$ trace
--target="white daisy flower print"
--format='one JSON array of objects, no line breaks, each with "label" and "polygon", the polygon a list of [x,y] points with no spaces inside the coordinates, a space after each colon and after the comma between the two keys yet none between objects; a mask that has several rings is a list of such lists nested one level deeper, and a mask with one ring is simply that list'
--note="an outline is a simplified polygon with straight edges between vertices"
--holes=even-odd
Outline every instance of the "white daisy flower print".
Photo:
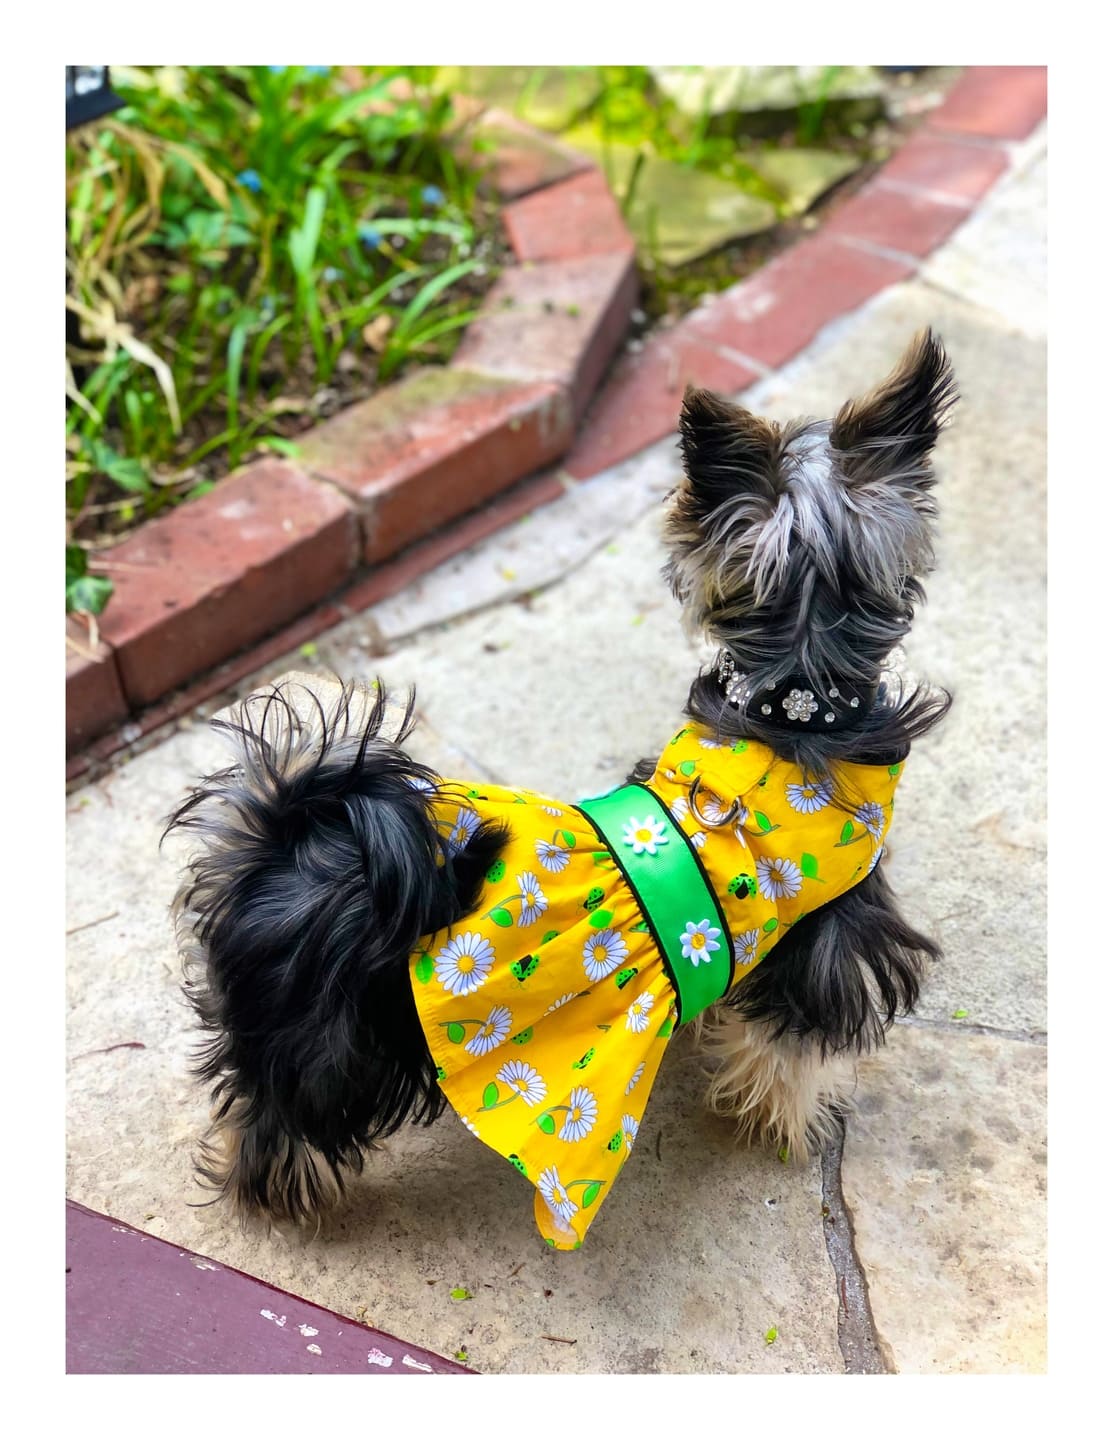
[{"label": "white daisy flower print", "polygon": [[734,943],[734,957],[737,964],[748,965],[756,959],[761,935],[761,930],[754,928],[735,938]]},{"label": "white daisy flower print", "polygon": [[696,831],[689,837],[692,845],[698,849],[702,849],[706,841],[706,834],[702,831]]},{"label": "white daisy flower print", "polygon": [[720,949],[719,938],[722,932],[719,928],[712,927],[710,920],[705,919],[697,923],[687,922],[685,932],[678,937],[681,943],[683,957],[691,960],[693,965],[698,965],[701,961],[710,962],[712,953]]},{"label": "white daisy flower print", "polygon": [[535,849],[540,863],[549,873],[559,874],[566,868],[570,860],[570,852],[562,847],[550,842],[538,839],[535,843]]},{"label": "white daisy flower print", "polygon": [[559,1133],[559,1139],[571,1142],[584,1138],[594,1127],[597,1117],[597,1102],[595,1096],[585,1087],[576,1087],[571,1092],[567,1111]]},{"label": "white daisy flower print", "polygon": [[582,954],[585,971],[593,982],[604,978],[618,968],[628,954],[628,947],[621,933],[613,928],[593,933],[584,944]]},{"label": "white daisy flower print", "polygon": [[445,840],[452,855],[458,853],[464,849],[471,837],[480,826],[480,817],[476,812],[465,807],[460,807]]},{"label": "white daisy flower print", "polygon": [[567,1223],[577,1211],[579,1207],[570,1197],[560,1180],[558,1172],[554,1166],[542,1171],[538,1178],[537,1187],[552,1211]]},{"label": "white daisy flower print", "polygon": [[790,859],[771,859],[759,858],[756,863],[758,889],[763,897],[768,900],[792,897],[799,893],[803,882],[803,875],[798,865]]},{"label": "white daisy flower print", "polygon": [[641,1079],[643,1073],[645,1068],[645,1062],[641,1062],[636,1068],[625,1088],[625,1094],[629,1095]]},{"label": "white daisy flower print", "polygon": [[552,1013],[561,1008],[576,997],[576,992],[567,992],[550,1005],[545,1012],[547,1014]]},{"label": "white daisy flower print", "polygon": [[541,887],[539,879],[528,871],[515,877],[522,906],[518,919],[518,927],[525,927],[535,922],[548,907],[548,901]]},{"label": "white daisy flower print", "polygon": [[628,1008],[626,1014],[626,1025],[628,1030],[634,1033],[642,1033],[648,1028],[650,1015],[654,1002],[651,992],[643,992]]},{"label": "white daisy flower print", "polygon": [[684,797],[679,797],[670,804],[669,809],[674,820],[680,823],[689,815],[690,809],[689,802]]},{"label": "white daisy flower print", "polygon": [[632,1150],[633,1144],[636,1139],[639,1127],[638,1122],[632,1115],[627,1114],[622,1116],[621,1129],[628,1153]]},{"label": "white daisy flower print", "polygon": [[425,794],[433,794],[436,790],[436,786],[430,781],[423,777],[411,776],[407,778],[407,782],[411,788]]},{"label": "white daisy flower print", "polygon": [[728,748],[720,742],[703,737],[699,737],[698,741],[699,747],[711,750],[718,750]]},{"label": "white daisy flower print", "polygon": [[542,804],[540,808],[546,813],[555,818],[559,818],[565,813],[561,808],[552,806],[547,804]]},{"label": "white daisy flower print", "polygon": [[545,1099],[547,1092],[545,1081],[534,1068],[522,1061],[513,1060],[504,1063],[496,1073],[496,1079],[507,1085],[530,1107],[535,1106]]},{"label": "white daisy flower print", "polygon": [[651,856],[656,856],[659,847],[669,842],[664,822],[648,817],[640,821],[633,816],[624,827],[623,836],[624,844],[632,847],[635,855],[645,853]]},{"label": "white daisy flower print", "polygon": [[884,853],[884,846],[879,845],[875,849],[866,872],[867,875],[871,873],[878,864]]},{"label": "white daisy flower print", "polygon": [[475,1136],[479,1137],[480,1133],[478,1129],[472,1121],[467,1116],[460,1116],[460,1118],[465,1127]]},{"label": "white daisy flower print", "polygon": [[437,954],[435,966],[436,977],[442,987],[455,996],[471,994],[484,983],[492,968],[495,957],[494,949],[488,940],[479,933],[467,932],[452,940]]},{"label": "white daisy flower print", "polygon": [[872,837],[879,840],[883,832],[884,822],[884,813],[882,807],[875,802],[869,802],[859,807],[855,814],[855,819],[863,824]]},{"label": "white daisy flower print", "polygon": [[499,1006],[493,1008],[477,1032],[467,1043],[464,1048],[471,1054],[478,1057],[486,1054],[503,1043],[509,1034],[512,1022],[512,1012],[506,1007]]},{"label": "white daisy flower print", "polygon": [[789,804],[799,813],[808,814],[815,813],[823,809],[829,804],[833,791],[833,783],[829,778],[814,783],[798,785],[790,783],[786,785],[786,794]]}]

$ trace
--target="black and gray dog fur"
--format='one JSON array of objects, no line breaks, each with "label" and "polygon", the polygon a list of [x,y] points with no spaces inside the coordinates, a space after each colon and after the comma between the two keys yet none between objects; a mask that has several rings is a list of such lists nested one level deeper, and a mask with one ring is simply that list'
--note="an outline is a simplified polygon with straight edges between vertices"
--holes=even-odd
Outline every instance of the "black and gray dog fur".
[{"label": "black and gray dog fur", "polygon": [[[335,709],[299,716],[289,693],[277,690],[218,725],[236,746],[236,763],[199,784],[167,826],[195,833],[200,843],[174,903],[190,998],[206,1034],[196,1073],[213,1091],[213,1132],[202,1145],[198,1174],[241,1211],[297,1221],[317,1219],[377,1141],[408,1121],[431,1124],[445,1107],[411,993],[408,961],[419,940],[467,916],[506,837],[485,823],[457,855],[449,855],[430,814],[426,786],[438,779],[401,748],[412,726],[413,696],[397,733],[384,735],[385,696],[357,717],[350,686]],[[708,391],[688,390],[679,423],[685,476],[669,499],[665,523],[668,581],[692,629],[718,644],[757,687],[802,675],[818,690],[836,676],[877,696],[850,728],[802,735],[728,704],[714,667],[696,675],[686,713],[724,736],[762,741],[818,778],[837,760],[894,764],[943,717],[951,697],[922,687],[903,692],[881,681],[886,659],[907,634],[934,555],[933,447],[956,393],[951,368],[938,338],[925,331],[879,388],[826,421],[777,426]],[[924,962],[938,956],[937,946],[902,919],[880,865],[853,890],[801,920],[719,1008],[729,1024],[712,1050],[719,1068],[740,1078],[717,1082],[746,1133],[780,1139],[795,1097],[772,1094],[807,1071],[808,1106],[837,1112],[839,1093],[814,1081],[831,1058],[876,1046],[896,1016],[915,1006]],[[825,1117],[804,1113],[800,1134],[823,1135]],[[631,778],[649,778],[654,762],[636,765]]]}]

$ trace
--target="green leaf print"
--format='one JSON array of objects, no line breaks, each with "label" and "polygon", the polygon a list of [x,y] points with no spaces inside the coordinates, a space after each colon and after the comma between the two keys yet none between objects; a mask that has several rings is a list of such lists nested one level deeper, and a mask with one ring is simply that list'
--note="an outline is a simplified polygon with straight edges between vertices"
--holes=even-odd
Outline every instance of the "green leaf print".
[{"label": "green leaf print", "polygon": [[495,861],[486,873],[486,878],[488,882],[494,884],[499,882],[506,873],[506,865],[504,861],[500,859]]},{"label": "green leaf print", "polygon": [[777,929],[779,922],[776,917],[772,917],[764,923],[762,928],[765,933],[771,933]]},{"label": "green leaf print", "polygon": [[691,777],[694,773],[696,769],[696,762],[693,760],[686,760],[680,764],[679,769],[681,773],[687,777]]},{"label": "green leaf print", "polygon": [[415,967],[415,978],[422,984],[427,984],[433,976],[435,968],[433,957],[427,952],[422,954]]},{"label": "green leaf print", "polygon": [[514,920],[512,913],[504,907],[497,907],[490,912],[490,917],[496,924],[502,928],[508,928],[513,926]]},{"label": "green leaf print", "polygon": [[589,1186],[584,1190],[581,1203],[583,1208],[587,1208],[591,1206],[597,1198],[601,1190],[602,1186],[602,1182],[595,1182]]},{"label": "green leaf print", "polygon": [[575,848],[576,841],[573,833],[563,829],[558,832],[566,845],[570,849]]},{"label": "green leaf print", "polygon": [[612,912],[602,909],[597,909],[589,916],[589,923],[592,928],[600,929],[604,929],[611,925],[613,918]]},{"label": "green leaf print", "polygon": [[840,836],[839,844],[845,844],[849,842],[853,836],[854,830],[853,822],[849,820],[843,826]]},{"label": "green leaf print", "polygon": [[499,1095],[499,1091],[497,1083],[493,1081],[488,1083],[483,1092],[481,1109],[489,1109],[493,1107],[498,1103]]},{"label": "green leaf print", "polygon": [[817,858],[813,855],[805,852],[801,857],[801,869],[802,873],[806,878],[813,879],[818,879],[818,863]]},{"label": "green leaf print", "polygon": [[543,1133],[547,1135],[551,1135],[555,1133],[556,1126],[552,1115],[546,1112],[539,1117],[536,1123]]},{"label": "green leaf print", "polygon": [[446,1027],[446,1032],[448,1040],[454,1044],[459,1044],[463,1042],[466,1033],[465,1026],[458,1022],[454,1021],[448,1023]]},{"label": "green leaf print", "polygon": [[899,776],[902,768],[901,764],[897,763],[888,767],[888,773],[892,776]]},{"label": "green leaf print", "polygon": [[773,827],[771,822],[763,812],[755,811],[754,817],[760,829],[764,832],[770,831]]}]

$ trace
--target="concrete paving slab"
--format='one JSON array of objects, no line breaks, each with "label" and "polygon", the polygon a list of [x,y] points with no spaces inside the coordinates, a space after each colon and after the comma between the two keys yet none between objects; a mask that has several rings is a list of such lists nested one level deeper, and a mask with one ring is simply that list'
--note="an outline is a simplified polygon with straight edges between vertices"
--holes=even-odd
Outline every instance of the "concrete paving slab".
[{"label": "concrete paving slab", "polygon": [[883,1054],[861,1066],[857,1114],[848,1131],[843,1155],[842,1182],[879,1337],[899,1373],[941,1374],[1041,1373],[1046,1370],[1046,1230],[1045,1049],[1036,1043],[924,1027],[898,1026]]},{"label": "concrete paving slab", "polygon": [[1001,182],[945,246],[926,262],[922,274],[931,284],[1005,316],[1013,326],[1034,337],[1047,337],[1046,137],[1042,127],[1034,141],[1017,148],[1018,168]]}]

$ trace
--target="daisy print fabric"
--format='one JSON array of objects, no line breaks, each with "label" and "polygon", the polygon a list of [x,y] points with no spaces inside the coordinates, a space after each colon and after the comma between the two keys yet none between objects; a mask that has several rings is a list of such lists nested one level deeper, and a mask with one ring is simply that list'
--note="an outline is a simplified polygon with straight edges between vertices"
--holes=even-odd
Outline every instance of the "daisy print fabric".
[{"label": "daisy print fabric", "polygon": [[[901,768],[843,765],[833,776],[814,780],[757,742],[724,742],[699,725],[686,724],[667,743],[649,785],[679,828],[637,806],[612,839],[614,855],[576,807],[528,791],[444,781],[428,799],[447,850],[458,854],[485,819],[505,824],[511,837],[487,873],[477,907],[449,931],[424,938],[410,962],[414,997],[442,1089],[469,1129],[533,1184],[536,1226],[547,1243],[560,1250],[578,1249],[634,1148],[652,1087],[679,1013],[673,983],[622,867],[634,855],[661,859],[687,843],[721,907],[720,915],[705,892],[673,936],[677,964],[701,970],[725,954],[732,959],[734,984],[760,963],[794,923],[865,878],[881,853]],[[698,804],[689,800],[698,780]]]},{"label": "daisy print fabric", "polygon": [[[507,824],[512,837],[488,872],[476,910],[449,931],[425,938],[410,963],[413,992],[443,1091],[472,1133],[500,1154],[535,1186],[535,1223],[553,1248],[577,1249],[630,1154],[662,1055],[678,1021],[674,992],[643,915],[620,870],[585,817],[572,807],[523,790],[444,784],[431,799],[440,832],[453,853],[488,818]],[[631,841],[650,854],[680,837],[641,813],[631,816]]]},{"label": "daisy print fabric", "polygon": [[[719,937],[716,920],[695,915],[681,938],[684,953],[693,965],[710,958],[712,945],[731,944],[736,985],[804,915],[854,886],[874,868],[892,814],[892,800],[903,766],[840,765],[831,776],[811,777],[758,742],[721,740],[713,748],[705,742],[716,737],[700,724],[682,725],[663,751],[650,786],[664,803],[691,844],[723,908],[731,935]],[[699,784],[695,812],[688,797],[696,780]]]}]

